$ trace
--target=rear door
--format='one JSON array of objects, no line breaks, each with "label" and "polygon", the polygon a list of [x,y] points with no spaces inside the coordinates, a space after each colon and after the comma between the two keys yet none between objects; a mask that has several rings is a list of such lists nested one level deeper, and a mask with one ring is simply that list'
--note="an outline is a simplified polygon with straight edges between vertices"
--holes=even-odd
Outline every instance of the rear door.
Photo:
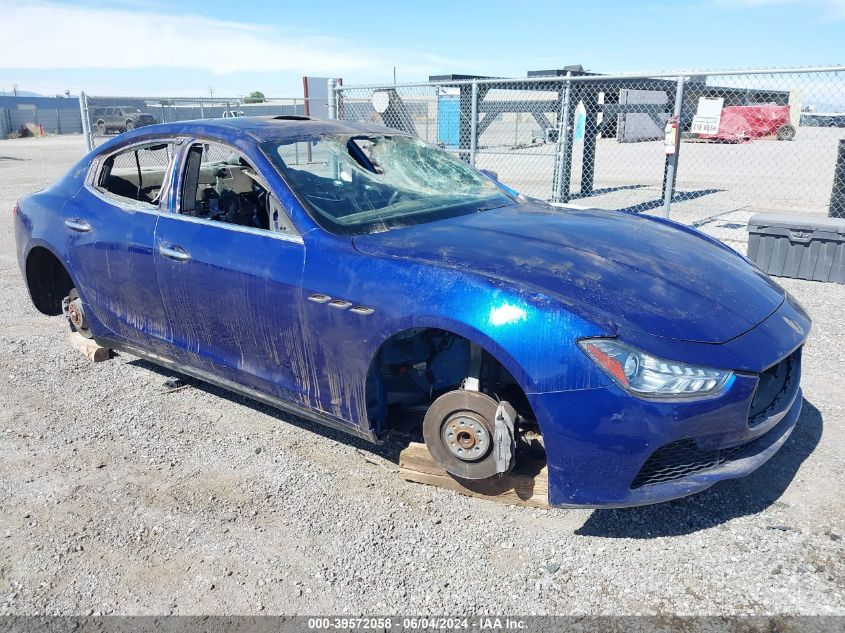
[{"label": "rear door", "polygon": [[306,247],[258,172],[234,149],[221,144],[195,143],[185,154],[179,177],[177,209],[160,217],[156,233],[156,268],[160,291],[171,328],[172,340],[182,363],[296,404],[305,403],[304,391],[311,378],[305,342],[302,338],[301,281]]},{"label": "rear door", "polygon": [[162,340],[167,338],[166,316],[156,280],[154,250],[155,228],[170,187],[178,143],[170,139],[129,146],[96,159],[83,188],[64,206],[63,215],[67,254],[87,313],[93,316],[110,331],[98,333],[154,351],[162,350]]}]

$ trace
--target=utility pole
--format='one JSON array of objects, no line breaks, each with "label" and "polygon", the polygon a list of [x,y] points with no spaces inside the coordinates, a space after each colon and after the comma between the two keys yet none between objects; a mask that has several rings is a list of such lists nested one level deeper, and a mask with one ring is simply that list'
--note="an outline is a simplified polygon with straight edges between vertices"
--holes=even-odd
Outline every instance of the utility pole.
[{"label": "utility pole", "polygon": [[210,98],[214,99],[213,98],[213,86],[209,85],[208,87]]},{"label": "utility pole", "polygon": [[18,88],[17,84],[13,84],[13,94],[14,96],[18,96]]}]

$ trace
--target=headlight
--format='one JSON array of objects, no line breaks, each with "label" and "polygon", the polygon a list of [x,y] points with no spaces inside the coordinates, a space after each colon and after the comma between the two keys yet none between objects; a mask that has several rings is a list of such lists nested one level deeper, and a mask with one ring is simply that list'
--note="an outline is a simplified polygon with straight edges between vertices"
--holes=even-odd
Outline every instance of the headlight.
[{"label": "headlight", "polygon": [[578,344],[610,377],[628,392],[642,397],[699,397],[713,394],[719,391],[732,376],[733,372],[706,367],[685,364],[654,357],[614,339],[581,339]]}]

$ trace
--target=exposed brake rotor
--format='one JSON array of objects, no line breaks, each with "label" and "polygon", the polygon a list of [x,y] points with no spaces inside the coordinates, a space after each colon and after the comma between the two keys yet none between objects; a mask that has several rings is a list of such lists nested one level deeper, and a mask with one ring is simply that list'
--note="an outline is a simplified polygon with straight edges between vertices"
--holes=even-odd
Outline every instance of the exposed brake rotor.
[{"label": "exposed brake rotor", "polygon": [[73,329],[86,338],[91,338],[92,336],[85,317],[82,305],[81,299],[76,288],[72,288],[69,293],[68,297],[63,300],[63,310]]},{"label": "exposed brake rotor", "polygon": [[434,460],[450,473],[463,479],[476,480],[496,476],[498,471],[493,448],[496,416],[498,403],[490,397],[480,392],[467,390],[455,390],[440,396],[428,409],[423,422],[423,433],[426,445]]}]

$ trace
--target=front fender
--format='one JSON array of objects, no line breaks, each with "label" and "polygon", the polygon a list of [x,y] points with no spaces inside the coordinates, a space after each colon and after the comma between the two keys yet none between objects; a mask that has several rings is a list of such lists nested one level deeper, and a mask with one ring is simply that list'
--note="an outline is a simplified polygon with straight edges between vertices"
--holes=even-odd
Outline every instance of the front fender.
[{"label": "front fender", "polygon": [[502,283],[492,280],[465,279],[458,289],[438,294],[437,298],[420,304],[421,310],[384,321],[378,339],[372,339],[371,359],[375,356],[386,340],[402,331],[413,328],[436,328],[453,332],[478,345],[495,358],[508,370],[526,393],[537,393],[595,388],[609,384],[609,379],[583,353],[575,342],[578,338],[611,334],[568,312],[552,299],[539,293],[505,287]]},{"label": "front fender", "polygon": [[[476,343],[505,366],[526,393],[574,390],[606,386],[611,380],[577,347],[576,339],[589,336],[606,336],[614,334],[566,310],[559,301],[538,291],[472,272],[455,270],[444,266],[362,253],[354,249],[349,240],[317,231],[304,235],[307,253],[303,278],[303,344],[312,367],[302,381],[308,385],[310,396],[322,410],[364,426],[368,424],[366,379],[374,359],[387,339],[410,328],[436,328],[451,331]],[[309,300],[312,295],[323,295],[374,309],[364,316]]]}]

